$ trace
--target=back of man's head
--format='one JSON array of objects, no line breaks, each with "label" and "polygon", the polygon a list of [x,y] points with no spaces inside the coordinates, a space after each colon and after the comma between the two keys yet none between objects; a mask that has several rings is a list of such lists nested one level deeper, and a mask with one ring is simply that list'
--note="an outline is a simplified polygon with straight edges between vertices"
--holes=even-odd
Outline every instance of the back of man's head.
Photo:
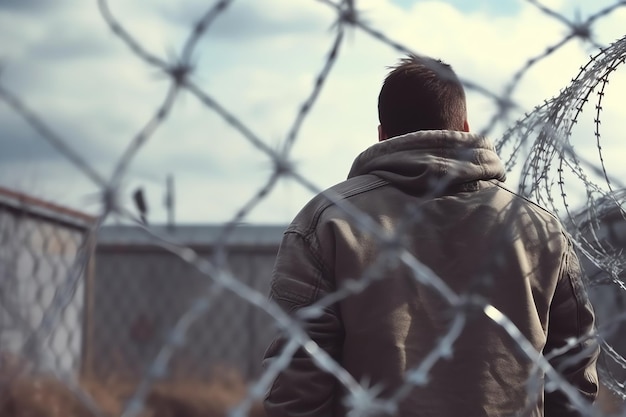
[{"label": "back of man's head", "polygon": [[387,76],[380,91],[378,103],[379,118],[382,132],[386,138],[392,137],[420,130],[453,130],[460,131],[467,130],[467,116],[465,94],[462,84],[450,66],[439,60],[426,57],[408,56],[400,61]]}]

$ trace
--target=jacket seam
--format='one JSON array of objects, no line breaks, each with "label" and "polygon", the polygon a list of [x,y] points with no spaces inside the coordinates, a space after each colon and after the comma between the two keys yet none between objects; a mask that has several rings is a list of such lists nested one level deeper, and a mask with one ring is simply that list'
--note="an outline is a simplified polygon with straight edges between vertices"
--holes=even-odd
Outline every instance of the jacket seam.
[{"label": "jacket seam", "polygon": [[584,304],[580,298],[580,290],[579,285],[581,285],[580,279],[580,275],[573,277],[570,268],[572,260],[572,250],[571,243],[568,239],[568,248],[566,269],[570,288],[573,293],[574,298],[576,305],[576,334],[579,339],[582,335],[581,326],[582,320],[581,313],[581,305]]},{"label": "jacket seam", "polygon": [[574,279],[579,279],[579,277],[574,278],[571,273],[570,266],[572,251],[571,243],[566,237],[566,244],[567,246],[566,251],[562,256],[562,261],[559,276],[559,281],[557,284],[567,285],[570,292],[573,296],[576,312],[575,316],[576,336],[578,338],[583,337],[581,328],[582,318],[581,305],[584,304],[579,297],[579,289],[577,288],[578,284],[574,282]]},{"label": "jacket seam", "polygon": [[[317,264],[320,270],[321,275],[315,283],[312,299],[315,300],[319,294],[321,283],[325,278],[330,283],[334,282],[329,278],[333,275],[316,247],[317,240],[314,235],[319,220],[324,211],[335,204],[335,203],[327,199],[323,204],[315,210],[307,228],[300,230],[292,224],[284,233],[285,235],[289,233],[296,234],[306,243],[306,247]],[[340,194],[341,198],[345,200],[355,196],[384,186],[390,184],[385,180],[379,178],[371,182],[350,189]]]},{"label": "jacket seam", "polygon": [[[373,182],[356,187],[340,194],[342,200],[346,200],[357,195],[376,189],[389,184],[387,181],[379,178]],[[314,213],[307,229],[303,233],[308,236],[312,235],[316,229],[319,219],[325,210],[336,204],[328,199],[327,201],[318,208]]]},{"label": "jacket seam", "polygon": [[320,290],[321,282],[324,278],[330,276],[330,271],[323,261],[323,260],[317,250],[312,246],[314,246],[309,236],[304,235],[303,233],[294,229],[288,230],[283,234],[294,234],[300,237],[306,245],[306,249],[308,250],[315,262],[319,268],[319,273],[316,279],[313,287],[313,291],[311,295],[311,299],[306,301],[310,303],[317,299]]},{"label": "jacket seam", "polygon": [[280,300],[288,302],[288,303],[300,306],[309,302],[308,298],[294,291],[289,290],[282,288],[278,296],[274,290],[274,296],[273,296],[276,300]]},{"label": "jacket seam", "polygon": [[489,180],[489,182],[490,182],[501,189],[513,195],[518,198],[522,199],[537,208],[549,215],[553,218],[553,219],[558,221],[558,218],[551,212],[533,201],[528,198],[523,196],[504,187],[496,181],[494,180]]}]

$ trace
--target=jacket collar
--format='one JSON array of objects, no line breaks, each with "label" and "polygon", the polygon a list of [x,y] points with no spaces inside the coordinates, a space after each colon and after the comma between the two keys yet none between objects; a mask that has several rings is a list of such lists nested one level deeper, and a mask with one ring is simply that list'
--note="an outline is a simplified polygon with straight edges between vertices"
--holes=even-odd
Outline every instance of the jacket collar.
[{"label": "jacket collar", "polygon": [[373,174],[412,194],[437,190],[441,191],[451,188],[462,188],[464,184],[473,184],[481,180],[493,180],[504,181],[506,177],[504,167],[490,140],[483,136],[464,132],[439,130],[420,131],[388,139],[371,146],[356,158],[349,173],[348,178],[366,174]]}]

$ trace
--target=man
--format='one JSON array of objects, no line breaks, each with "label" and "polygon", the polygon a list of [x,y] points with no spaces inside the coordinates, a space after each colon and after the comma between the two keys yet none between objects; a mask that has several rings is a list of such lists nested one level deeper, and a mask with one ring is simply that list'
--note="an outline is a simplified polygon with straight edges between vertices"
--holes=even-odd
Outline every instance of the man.
[{"label": "man", "polygon": [[[386,415],[431,417],[482,416],[579,416],[561,390],[544,390],[544,375],[503,328],[486,317],[481,307],[490,304],[508,317],[537,351],[542,353],[587,404],[595,399],[598,387],[595,365],[599,349],[593,339],[594,316],[581,281],[581,272],[573,246],[556,218],[541,208],[502,187],[506,171],[488,139],[469,132],[463,86],[450,67],[438,60],[412,56],[401,61],[386,78],[379,96],[379,141],[356,158],[346,181],[328,190],[338,199],[319,194],[298,215],[286,231],[276,260],[270,297],[292,316],[357,281],[364,285],[329,305],[325,303],[321,314],[308,316],[303,326],[309,337],[382,403],[397,407],[367,415]],[[322,370],[307,352],[301,348],[274,381],[264,401],[268,416],[351,416],[345,389],[332,374]],[[414,374],[445,335],[455,338],[451,358],[438,358],[423,381]],[[265,365],[279,356],[289,335],[282,334],[267,349]],[[377,226],[378,232],[354,218],[353,211],[366,214]],[[450,327],[460,316],[466,320],[457,338]],[[440,278],[444,286],[428,285]],[[413,257],[418,263],[406,262]]]}]

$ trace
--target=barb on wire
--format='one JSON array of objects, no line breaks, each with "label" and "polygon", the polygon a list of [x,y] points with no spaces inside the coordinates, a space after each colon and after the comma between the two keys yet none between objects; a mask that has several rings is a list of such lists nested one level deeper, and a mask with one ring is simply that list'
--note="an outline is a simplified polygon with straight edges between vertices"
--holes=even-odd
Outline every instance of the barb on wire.
[{"label": "barb on wire", "polygon": [[267,155],[273,160],[277,160],[279,156],[276,151],[271,148],[265,141],[252,130],[239,118],[229,111],[212,97],[200,88],[197,84],[187,80],[184,87],[208,108],[216,113],[230,126],[238,132],[257,149]]},{"label": "barb on wire", "polygon": [[227,9],[234,0],[219,0],[216,4],[208,9],[205,13],[193,26],[192,30],[183,46],[180,59],[169,65],[166,71],[173,81],[178,86],[182,86],[193,72],[194,68],[192,61],[194,51],[200,40],[207,31],[214,20],[227,10]]},{"label": "barb on wire", "polygon": [[534,6],[538,9],[544,14],[553,18],[569,26],[571,25],[570,21],[561,14],[553,10],[549,7],[542,3],[537,0],[526,0],[526,2]]},{"label": "barb on wire", "polygon": [[[605,8],[590,16],[584,22],[580,17],[573,22],[536,0],[525,0],[529,3],[536,7],[545,14],[565,24],[570,30],[569,34],[553,45],[549,46],[540,54],[529,59],[513,76],[503,91],[503,95],[506,99],[510,100],[515,90],[524,76],[532,67],[557,51],[574,38],[579,38],[589,42],[598,49],[602,49],[602,46],[597,44],[593,39],[591,31],[592,24],[598,19],[609,14],[619,7],[625,4],[621,1]],[[497,120],[506,116],[508,110],[507,106],[499,105],[499,111],[492,117]],[[492,126],[496,123],[492,121],[487,126]],[[485,133],[489,132],[488,128]]]},{"label": "barb on wire", "polygon": [[108,5],[108,0],[98,0],[98,6],[102,17],[104,21],[115,35],[123,41],[131,50],[135,54],[143,60],[153,66],[166,70],[168,66],[166,62],[147,51],[143,47],[119,22],[111,12]]},{"label": "barb on wire", "polygon": [[604,178],[608,186],[609,192],[614,193],[605,162],[602,150],[600,127],[601,121],[602,103],[609,80],[609,75],[616,70],[614,66],[609,66],[605,74],[599,79],[601,84],[600,90],[596,93],[598,97],[596,107],[596,116],[594,120],[595,128],[594,135],[596,139],[596,144],[598,151],[598,155]]},{"label": "barb on wire", "polygon": [[226,11],[228,7],[232,4],[234,0],[219,0],[211,7],[204,14],[193,26],[192,31],[183,47],[181,57],[181,62],[190,62],[192,57],[193,52],[197,44],[201,38],[206,32],[210,26],[220,15]]},{"label": "barb on wire", "polygon": [[[354,9],[348,9],[353,11],[352,17],[350,23],[382,43],[391,47],[402,54],[409,55],[420,55],[413,50],[389,37],[384,33],[373,28],[358,17],[358,13],[354,12]],[[470,80],[461,77],[461,81],[466,88],[473,90],[487,97],[497,101],[502,98],[499,95],[480,85]],[[337,3],[331,0],[316,0],[334,8],[340,13],[344,13],[343,2]]]},{"label": "barb on wire", "polygon": [[626,6],[626,1],[620,0],[615,3],[607,6],[594,14],[588,17],[586,21],[590,24],[594,24],[597,20],[608,15],[613,12],[620,7]]}]

